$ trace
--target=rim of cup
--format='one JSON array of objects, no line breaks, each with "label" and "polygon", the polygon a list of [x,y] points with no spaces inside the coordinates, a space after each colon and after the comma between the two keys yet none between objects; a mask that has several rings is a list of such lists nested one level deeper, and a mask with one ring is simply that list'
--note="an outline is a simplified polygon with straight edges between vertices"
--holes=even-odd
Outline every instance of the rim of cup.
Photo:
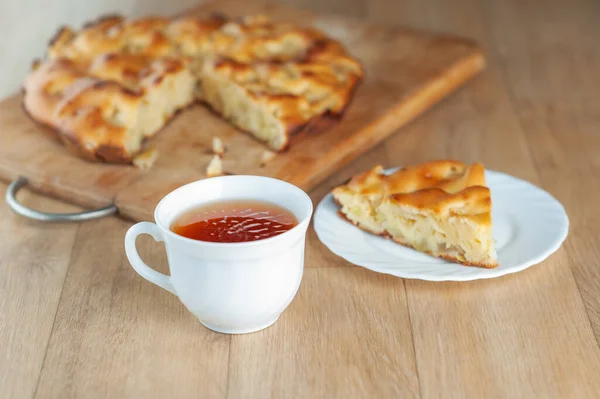
[{"label": "rim of cup", "polygon": [[[226,248],[228,247],[235,248],[255,246],[271,244],[279,240],[283,240],[289,236],[304,228],[310,221],[314,210],[312,200],[305,191],[293,184],[282,180],[265,176],[247,175],[226,175],[197,180],[183,185],[168,193],[160,200],[155,209],[154,214],[154,220],[156,224],[165,234],[192,244],[210,247]],[[220,179],[224,180],[246,178],[257,179],[286,186],[297,194],[308,207],[308,211],[302,220],[298,220],[298,224],[291,229],[275,236],[254,241],[234,242],[213,242],[191,239],[175,233],[170,229],[170,226],[165,226],[158,216],[161,208],[167,199],[182,191],[187,187],[197,184],[205,184],[214,179]],[[297,218],[299,217],[284,204],[269,201],[265,201],[275,204],[284,208],[293,214]],[[244,200],[243,195],[239,198],[229,198],[217,199],[209,202],[225,201],[236,199]],[[210,201],[202,201],[194,206],[201,206]],[[176,218],[186,211],[183,211],[177,214]]]}]

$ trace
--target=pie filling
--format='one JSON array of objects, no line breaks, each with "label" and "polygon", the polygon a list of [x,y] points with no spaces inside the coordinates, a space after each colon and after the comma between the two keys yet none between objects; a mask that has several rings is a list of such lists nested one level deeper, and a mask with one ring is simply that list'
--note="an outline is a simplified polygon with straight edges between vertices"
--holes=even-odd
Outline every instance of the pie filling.
[{"label": "pie filling", "polygon": [[496,264],[496,256],[490,226],[480,226],[473,222],[467,217],[456,215],[443,218],[427,210],[420,210],[406,206],[397,205],[384,200],[379,206],[373,206],[373,202],[364,197],[346,193],[338,195],[338,199],[342,205],[341,211],[346,218],[360,227],[375,234],[386,235],[398,243],[412,247],[417,250],[438,257],[445,257],[457,260],[461,262],[491,267]]},{"label": "pie filling", "polygon": [[336,196],[336,198],[342,206],[341,212],[346,218],[360,227],[375,234],[384,234],[385,232],[384,228],[378,220],[378,216],[375,210],[374,203],[376,203],[378,199],[370,199],[364,196],[357,196],[348,192],[339,192]]},{"label": "pie filling", "polygon": [[447,256],[458,259],[459,261],[477,264],[489,264],[491,259],[496,259],[491,232],[491,226],[480,226],[463,216],[450,216],[443,218],[427,210],[419,210],[410,207],[396,205],[385,201],[377,210],[377,218],[386,232],[396,241],[407,244],[420,251],[428,253],[434,256]]},{"label": "pie filling", "polygon": [[216,73],[202,73],[200,80],[202,89],[199,95],[200,99],[208,104],[224,118],[243,131],[250,132],[259,140],[267,143],[269,147],[278,150],[283,149],[287,143],[287,138],[285,127],[258,102],[251,97],[248,91],[234,82]]}]

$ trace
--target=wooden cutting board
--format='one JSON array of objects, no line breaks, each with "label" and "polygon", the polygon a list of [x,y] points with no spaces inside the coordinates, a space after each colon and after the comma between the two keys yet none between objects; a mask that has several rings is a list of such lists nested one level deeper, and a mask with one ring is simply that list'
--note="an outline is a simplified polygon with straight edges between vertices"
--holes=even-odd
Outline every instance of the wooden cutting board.
[{"label": "wooden cutting board", "polygon": [[151,169],[142,171],[130,166],[110,165],[86,162],[70,154],[25,115],[21,108],[21,95],[16,95],[0,103],[0,179],[10,181],[20,176],[26,177],[34,189],[84,207],[95,207],[115,203],[121,216],[134,220],[152,220],[154,207],[164,195],[179,186],[205,177],[205,169],[212,155],[208,154],[213,136],[220,136],[228,148],[224,158],[225,170],[230,173],[264,175],[286,180],[308,190],[349,161],[368,150],[431,107],[446,95],[450,94],[483,69],[485,63],[483,54],[476,44],[466,39],[394,27],[378,26],[330,15],[318,15],[311,12],[263,2],[239,0],[228,0],[205,4],[188,12],[200,15],[218,11],[233,16],[254,13],[264,13],[276,19],[315,26],[344,43],[352,55],[358,58],[364,66],[366,74],[343,118],[316,132],[303,132],[294,138],[290,149],[261,168],[259,159],[265,148],[198,104],[180,114],[152,139],[159,152],[159,158]]}]

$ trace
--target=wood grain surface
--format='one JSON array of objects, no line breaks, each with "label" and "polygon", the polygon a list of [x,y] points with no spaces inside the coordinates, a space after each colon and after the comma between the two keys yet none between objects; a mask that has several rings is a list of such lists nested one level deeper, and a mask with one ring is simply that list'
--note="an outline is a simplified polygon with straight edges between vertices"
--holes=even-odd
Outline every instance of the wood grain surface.
[{"label": "wood grain surface", "polygon": [[226,173],[264,175],[285,180],[309,190],[331,173],[377,144],[396,130],[414,119],[481,71],[485,63],[483,53],[474,42],[457,37],[395,27],[384,27],[356,19],[320,14],[291,7],[254,0],[228,0],[208,3],[192,10],[188,14],[206,15],[218,12],[234,16],[266,13],[274,19],[313,26],[340,40],[363,65],[366,74],[341,120],[325,121],[315,131],[305,131],[295,136],[288,151],[261,167],[261,157],[266,147],[236,129],[203,106],[193,106],[178,115],[149,142],[159,150],[159,159],[149,171],[141,172],[131,166],[99,165],[76,158],[34,124],[20,109],[20,95],[0,103],[0,177],[10,181],[19,175],[27,177],[36,189],[78,205],[95,206],[115,202],[122,216],[137,220],[152,220],[153,211],[158,201],[175,188],[205,177],[205,170],[211,158],[210,150],[213,137],[220,137],[228,149],[223,161]]},{"label": "wood grain surface", "polygon": [[[472,38],[483,46],[489,64],[483,74],[432,110],[322,181],[309,193],[316,204],[332,186],[380,161],[387,167],[443,157],[483,162],[491,169],[509,173],[543,187],[564,204],[571,221],[570,235],[561,249],[545,261],[522,272],[496,279],[463,283],[439,283],[399,279],[353,266],[329,252],[309,228],[304,278],[297,297],[275,325],[263,331],[243,336],[224,336],[204,329],[174,296],[140,278],[129,265],[123,251],[123,235],[131,224],[115,217],[81,224],[46,224],[23,220],[0,203],[0,310],[0,398],[164,398],[600,398],[600,274],[600,95],[596,85],[600,78],[600,27],[597,23],[598,4],[590,0],[557,1],[487,0],[400,0],[289,0],[285,3],[406,27],[451,33]],[[142,257],[160,271],[168,272],[164,247],[143,236],[137,244]],[[75,207],[26,192],[19,196],[26,205],[51,211],[73,211]]]}]

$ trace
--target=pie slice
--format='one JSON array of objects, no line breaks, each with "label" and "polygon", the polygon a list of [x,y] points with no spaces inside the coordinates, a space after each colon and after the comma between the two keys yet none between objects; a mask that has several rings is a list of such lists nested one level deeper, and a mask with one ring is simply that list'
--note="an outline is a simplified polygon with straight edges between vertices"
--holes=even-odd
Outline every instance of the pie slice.
[{"label": "pie slice", "polygon": [[441,160],[403,168],[391,174],[385,174],[381,166],[376,166],[371,170],[353,177],[345,184],[334,188],[332,192],[335,200],[341,206],[340,213],[348,220],[363,230],[389,238],[398,243],[428,254],[465,265],[492,268],[498,265],[492,232],[491,203],[490,191],[486,184],[483,164],[475,163],[469,166],[457,161]]}]

